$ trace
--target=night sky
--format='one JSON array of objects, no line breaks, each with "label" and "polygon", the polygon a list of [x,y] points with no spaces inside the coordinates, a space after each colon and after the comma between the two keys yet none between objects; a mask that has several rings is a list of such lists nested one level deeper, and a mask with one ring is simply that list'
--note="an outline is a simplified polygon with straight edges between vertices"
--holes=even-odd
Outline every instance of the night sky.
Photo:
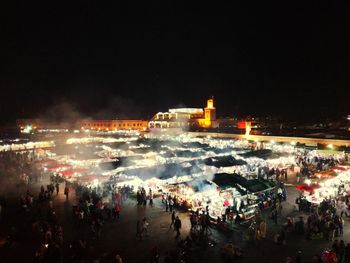
[{"label": "night sky", "polygon": [[66,116],[91,116],[97,118],[150,118],[154,113],[178,106],[203,107],[207,97],[215,96],[218,115],[232,117],[249,115],[260,116],[272,115],[288,119],[307,119],[340,116],[350,114],[350,50],[349,9],[345,6],[326,5],[280,6],[257,6],[219,5],[213,0],[209,6],[172,4],[139,5],[131,1],[129,6],[109,5],[103,1],[71,1],[67,6],[59,2],[43,1],[40,5],[27,0],[25,5],[16,4],[5,11],[0,43],[2,71],[0,82],[2,94],[0,98],[0,122],[12,121],[19,117]]}]

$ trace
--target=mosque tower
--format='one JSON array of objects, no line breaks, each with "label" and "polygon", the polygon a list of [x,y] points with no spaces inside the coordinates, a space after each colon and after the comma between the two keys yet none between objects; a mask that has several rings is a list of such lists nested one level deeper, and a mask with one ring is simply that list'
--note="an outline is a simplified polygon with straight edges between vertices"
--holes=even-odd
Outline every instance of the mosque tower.
[{"label": "mosque tower", "polygon": [[204,117],[205,121],[204,122],[206,127],[211,128],[213,128],[217,126],[216,123],[216,109],[214,106],[214,99],[212,98],[207,100],[207,106],[204,110]]}]

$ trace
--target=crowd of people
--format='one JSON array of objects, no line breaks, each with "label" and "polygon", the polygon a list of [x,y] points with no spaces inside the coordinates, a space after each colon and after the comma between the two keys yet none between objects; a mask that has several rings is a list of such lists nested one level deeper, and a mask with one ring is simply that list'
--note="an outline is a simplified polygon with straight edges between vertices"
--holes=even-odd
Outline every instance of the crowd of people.
[{"label": "crowd of people", "polygon": [[[6,185],[12,180],[26,191],[21,192],[19,199],[19,207],[35,235],[37,243],[37,249],[35,255],[35,262],[64,262],[65,256],[81,262],[87,262],[89,241],[98,242],[101,236],[101,231],[107,221],[115,223],[123,216],[122,212],[123,206],[134,192],[138,209],[146,209],[146,207],[154,207],[154,199],[158,197],[151,190],[143,187],[135,189],[126,185],[118,188],[113,177],[107,183],[93,187],[89,187],[66,181],[57,174],[50,174],[37,168],[35,164],[36,157],[35,151],[22,153],[8,152],[0,154],[0,180],[7,180]],[[343,213],[337,207],[337,200],[333,198],[326,199],[314,209],[306,210],[302,207],[305,198],[301,196],[297,202],[300,211],[309,213],[305,221],[302,215],[296,221],[289,217],[283,223],[283,203],[288,198],[284,183],[288,181],[288,170],[276,168],[261,172],[263,177],[267,171],[269,179],[274,177],[277,184],[276,191],[258,194],[259,212],[268,211],[269,219],[257,215],[251,229],[255,240],[262,242],[268,238],[267,234],[270,229],[270,223],[281,227],[273,236],[273,240],[279,245],[287,245],[288,236],[292,233],[311,240],[318,239],[328,240],[332,244],[330,250],[335,253],[339,262],[350,262],[350,244],[346,245],[343,239],[344,229]],[[190,232],[185,232],[180,214],[188,206],[175,194],[164,194],[160,196],[164,207],[164,212],[169,214],[169,229],[174,230],[174,238],[178,244],[176,255],[169,251],[164,256],[164,262],[174,262],[183,255],[185,250],[195,247],[201,247],[209,242],[211,229],[215,226],[219,228],[229,220],[230,212],[216,219],[210,218],[208,207],[191,211],[189,218]],[[64,239],[64,225],[60,221],[54,204],[56,199],[63,192],[65,199],[72,206],[74,227],[83,234],[74,241]],[[337,165],[344,161],[330,156],[327,157],[300,155],[295,160],[300,169],[300,174],[306,177],[310,176],[314,170],[321,170]],[[143,242],[149,238],[151,219],[143,215],[136,221],[136,239]],[[155,245],[150,252],[149,262],[159,262],[161,257],[158,249]],[[228,244],[225,251],[234,251],[235,255],[243,255],[242,251],[236,246]],[[4,197],[0,196],[0,224],[2,219],[2,212],[7,203]],[[16,242],[16,228],[9,231],[8,242]],[[301,262],[302,253],[298,253],[294,262]],[[119,254],[114,257],[114,262],[123,262]],[[239,226],[242,219],[236,217],[236,222]],[[73,191],[75,194],[73,199],[71,195]],[[40,185],[38,189],[34,187]]]}]

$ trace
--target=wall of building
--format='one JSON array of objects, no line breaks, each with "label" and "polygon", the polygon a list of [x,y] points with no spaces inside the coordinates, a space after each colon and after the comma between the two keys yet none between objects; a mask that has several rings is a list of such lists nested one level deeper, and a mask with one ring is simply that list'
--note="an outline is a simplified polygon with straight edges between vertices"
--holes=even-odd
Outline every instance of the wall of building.
[{"label": "wall of building", "polygon": [[86,121],[81,121],[81,129],[98,130],[108,131],[111,130],[136,130],[143,131],[147,130],[148,126],[148,121],[142,120],[84,120]]}]

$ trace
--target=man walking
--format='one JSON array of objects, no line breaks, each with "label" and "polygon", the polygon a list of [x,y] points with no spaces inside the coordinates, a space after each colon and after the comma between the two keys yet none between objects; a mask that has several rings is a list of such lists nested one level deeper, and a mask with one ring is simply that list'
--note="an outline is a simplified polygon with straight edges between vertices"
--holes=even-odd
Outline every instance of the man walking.
[{"label": "man walking", "polygon": [[169,209],[171,213],[173,209],[174,202],[172,198],[170,198],[169,203]]},{"label": "man walking", "polygon": [[68,200],[69,192],[69,188],[67,184],[66,185],[64,191],[64,195],[66,196],[66,200]]},{"label": "man walking", "polygon": [[177,215],[174,223],[174,227],[176,232],[177,233],[175,237],[176,239],[180,236],[180,232],[181,226],[182,226],[181,221]]},{"label": "man walking", "polygon": [[58,195],[59,191],[59,184],[58,181],[55,185],[56,191],[56,195]]},{"label": "man walking", "polygon": [[168,203],[168,199],[165,200],[166,211],[167,213],[169,208]]}]

